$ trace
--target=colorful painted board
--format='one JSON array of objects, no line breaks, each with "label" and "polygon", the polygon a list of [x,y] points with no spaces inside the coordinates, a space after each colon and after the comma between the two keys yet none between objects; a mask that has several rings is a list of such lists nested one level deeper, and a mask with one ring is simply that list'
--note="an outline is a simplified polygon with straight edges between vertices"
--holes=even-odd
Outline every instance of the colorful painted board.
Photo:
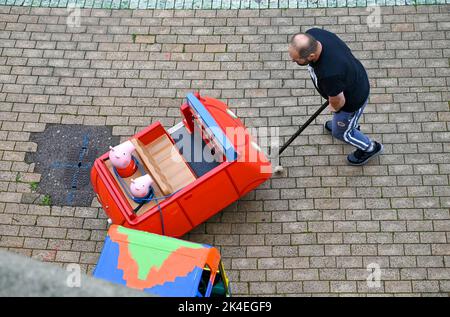
[{"label": "colorful painted board", "polygon": [[124,285],[131,288],[142,290],[151,294],[170,297],[186,297],[220,295],[225,296],[229,295],[228,286],[228,281],[220,261],[220,254],[217,249],[208,245],[189,242],[173,238],[135,230],[116,225],[112,225],[109,229],[101,255],[93,275],[98,278]]}]

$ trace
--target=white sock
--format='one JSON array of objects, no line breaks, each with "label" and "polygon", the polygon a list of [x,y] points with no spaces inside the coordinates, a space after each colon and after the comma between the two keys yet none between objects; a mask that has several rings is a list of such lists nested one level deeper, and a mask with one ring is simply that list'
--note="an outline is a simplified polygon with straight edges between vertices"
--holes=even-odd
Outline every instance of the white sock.
[{"label": "white sock", "polygon": [[370,146],[366,151],[366,152],[370,152],[374,150],[374,143],[375,142],[371,141],[371,145]]}]

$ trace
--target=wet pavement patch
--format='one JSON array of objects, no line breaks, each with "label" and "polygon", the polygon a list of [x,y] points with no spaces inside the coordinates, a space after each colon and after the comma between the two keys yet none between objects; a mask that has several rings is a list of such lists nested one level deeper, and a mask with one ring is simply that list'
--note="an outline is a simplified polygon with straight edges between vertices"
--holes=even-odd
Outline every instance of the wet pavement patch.
[{"label": "wet pavement patch", "polygon": [[112,127],[99,126],[65,125],[48,124],[44,132],[31,134],[31,141],[37,143],[37,152],[27,154],[25,159],[27,163],[35,163],[35,172],[41,174],[41,180],[35,191],[45,196],[52,205],[65,206],[90,206],[95,195],[90,182],[90,172],[94,162],[97,157],[108,151],[109,146],[117,145],[120,141],[119,137],[112,136]]}]

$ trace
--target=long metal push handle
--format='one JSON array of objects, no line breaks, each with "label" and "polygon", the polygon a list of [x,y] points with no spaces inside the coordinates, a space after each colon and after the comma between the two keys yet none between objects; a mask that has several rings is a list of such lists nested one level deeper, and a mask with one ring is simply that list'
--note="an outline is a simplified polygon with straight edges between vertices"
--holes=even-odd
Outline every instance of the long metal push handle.
[{"label": "long metal push handle", "polygon": [[294,135],[292,135],[290,139],[279,149],[279,155],[298,137],[311,122],[315,120],[318,115],[329,105],[329,101],[327,99],[320,108],[303,124]]}]

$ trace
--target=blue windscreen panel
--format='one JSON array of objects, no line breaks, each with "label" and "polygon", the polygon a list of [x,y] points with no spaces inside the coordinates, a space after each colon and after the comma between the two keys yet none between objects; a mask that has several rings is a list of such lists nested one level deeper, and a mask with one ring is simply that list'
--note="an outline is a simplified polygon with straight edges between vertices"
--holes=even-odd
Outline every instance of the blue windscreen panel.
[{"label": "blue windscreen panel", "polygon": [[212,116],[202,103],[191,93],[189,93],[186,98],[188,103],[194,110],[198,115],[205,125],[205,126],[213,135],[218,144],[222,146],[224,155],[225,155],[227,161],[233,161],[237,159],[237,154],[233,145],[225,134],[221,127],[220,127]]}]

